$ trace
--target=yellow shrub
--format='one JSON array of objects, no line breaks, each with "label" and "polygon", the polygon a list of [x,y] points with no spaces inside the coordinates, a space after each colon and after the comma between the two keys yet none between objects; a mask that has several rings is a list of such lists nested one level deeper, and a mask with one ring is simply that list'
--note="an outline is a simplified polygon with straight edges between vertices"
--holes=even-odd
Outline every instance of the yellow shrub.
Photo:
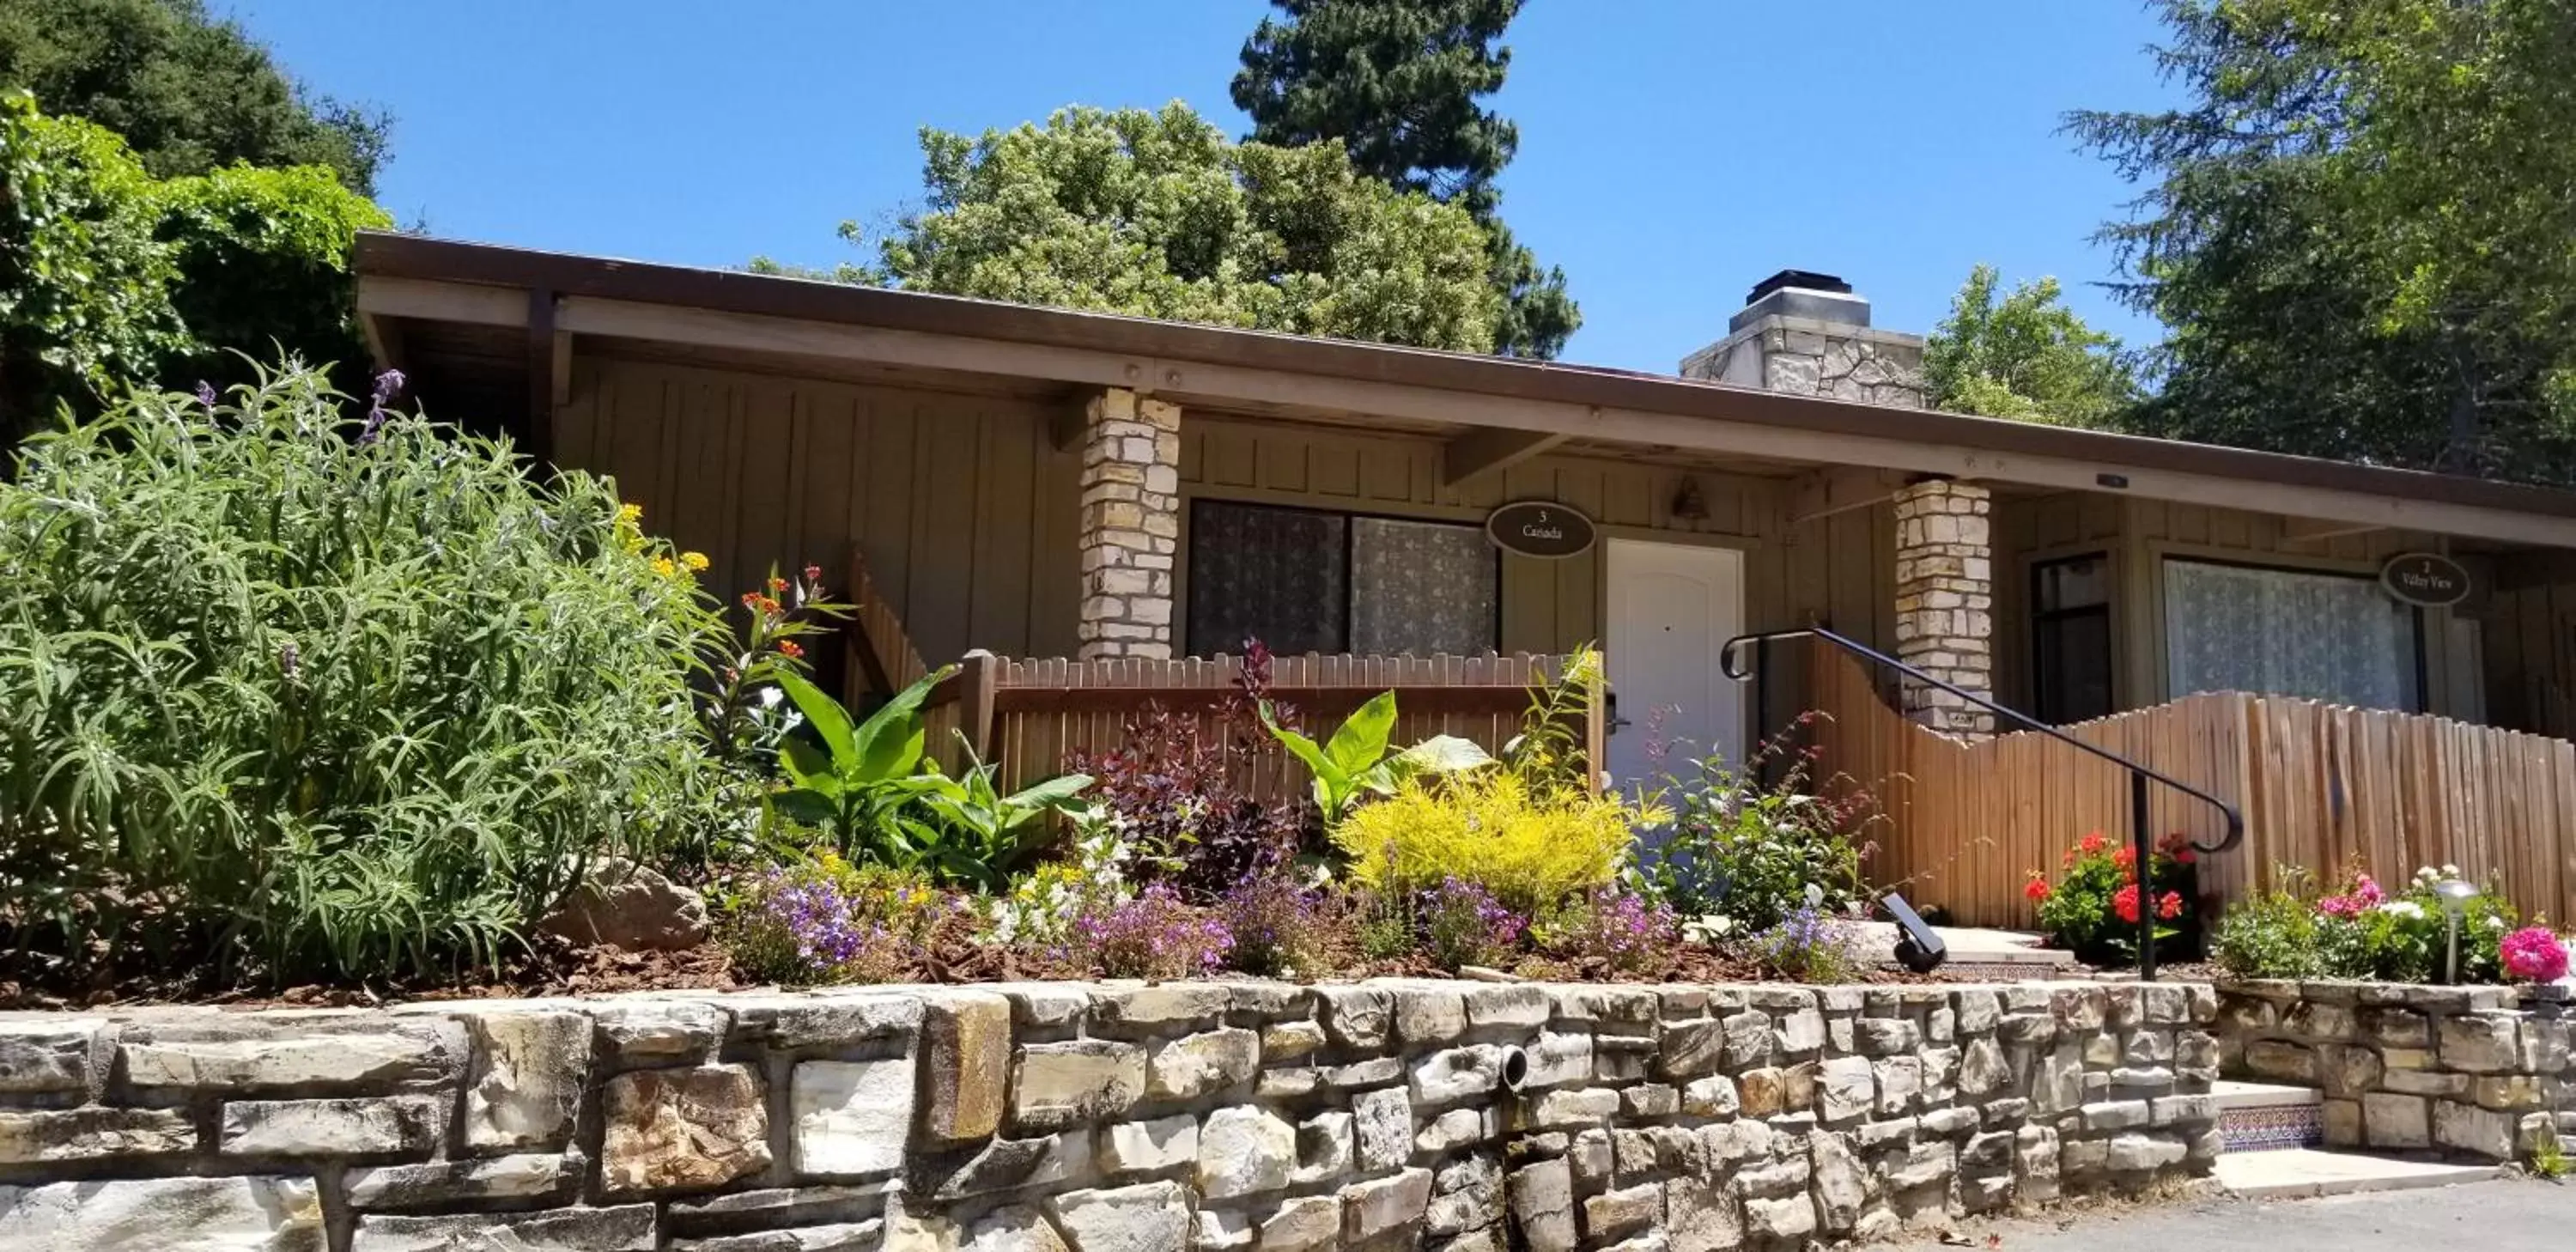
[{"label": "yellow shrub", "polygon": [[1535,787],[1512,771],[1490,768],[1458,774],[1410,779],[1391,797],[1361,806],[1335,828],[1331,837],[1353,861],[1354,876],[1364,885],[1394,894],[1429,887],[1450,876],[1481,885],[1503,903],[1527,915],[1572,893],[1611,883],[1632,840],[1632,822],[1656,820],[1612,796],[1596,796],[1574,788]]}]

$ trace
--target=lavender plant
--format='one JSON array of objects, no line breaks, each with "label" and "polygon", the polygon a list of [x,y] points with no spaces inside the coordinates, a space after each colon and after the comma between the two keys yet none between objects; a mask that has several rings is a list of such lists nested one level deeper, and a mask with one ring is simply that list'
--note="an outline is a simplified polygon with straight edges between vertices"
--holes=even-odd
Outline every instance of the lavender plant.
[{"label": "lavender plant", "polygon": [[1253,878],[1229,890],[1219,901],[1218,911],[1235,939],[1231,960],[1232,967],[1250,973],[1289,978],[1320,973],[1328,967],[1344,912],[1341,901],[1319,888],[1302,885],[1283,872]]},{"label": "lavender plant", "polygon": [[1598,966],[1609,972],[1630,973],[1643,969],[1672,942],[1677,933],[1677,920],[1671,909],[1640,894],[1605,887],[1580,897],[1560,910],[1539,935],[1541,946],[1549,955],[1562,959]]},{"label": "lavender plant", "polygon": [[1812,900],[1790,911],[1779,923],[1753,936],[1750,949],[1774,974],[1787,979],[1809,982],[1838,982],[1847,980],[1854,970],[1854,940],[1845,924]]},{"label": "lavender plant", "polygon": [[1213,914],[1186,904],[1171,885],[1157,881],[1131,900],[1077,918],[1073,927],[1073,951],[1107,976],[1164,980],[1209,974],[1220,969],[1235,940],[1224,922]]},{"label": "lavender plant", "polygon": [[1414,919],[1425,955],[1444,968],[1454,970],[1466,965],[1498,965],[1510,959],[1527,933],[1527,920],[1504,905],[1482,886],[1453,876],[1445,878],[1440,885],[1421,894]]}]

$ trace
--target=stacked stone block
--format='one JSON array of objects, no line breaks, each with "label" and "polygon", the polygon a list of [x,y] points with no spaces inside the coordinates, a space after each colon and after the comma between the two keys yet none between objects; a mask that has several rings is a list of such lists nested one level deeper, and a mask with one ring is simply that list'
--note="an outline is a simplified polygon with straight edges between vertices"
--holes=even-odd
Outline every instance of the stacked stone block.
[{"label": "stacked stone block", "polygon": [[2254,981],[2224,987],[2221,1014],[2224,1066],[2231,1077],[2317,1088],[2322,1094],[2326,1145],[2442,1154],[2488,1161],[2527,1159],[2553,1135],[2576,1145],[2576,1109],[2570,1109],[2570,1040],[2576,1028],[2560,990],[2551,988],[2468,987],[2342,982]]},{"label": "stacked stone block", "polygon": [[1926,387],[1922,371],[1924,340],[1919,336],[1808,318],[1773,314],[1684,359],[1679,370],[1683,377],[1757,386],[1769,390],[1911,408],[1925,408]]},{"label": "stacked stone block", "polygon": [[525,1246],[568,1252],[1289,1252],[1349,1248],[1700,1250],[1799,1246],[2104,1186],[2136,1187],[2206,1170],[2218,1147],[2205,1092],[2217,1066],[2214,993],[2180,986],[1648,987],[1382,981],[1311,988],[1269,983],[1067,984],[413,1006],[395,1011],[0,1016],[0,1248],[236,1246],[345,1252]]},{"label": "stacked stone block", "polygon": [[[1989,491],[1981,486],[1949,480],[1932,480],[1906,487],[1893,501],[1897,529],[1895,652],[1900,660],[1960,688],[1991,698],[1993,689],[1993,574]],[[1902,708],[1911,719],[1934,730],[1961,736],[1989,735],[1995,729],[1992,714],[1944,690],[1908,680],[1902,688]]]},{"label": "stacked stone block", "polygon": [[1089,401],[1085,415],[1079,544],[1083,592],[1077,634],[1081,658],[1121,657],[1166,658],[1172,656],[1175,565],[1179,539],[1179,407],[1112,388]]}]

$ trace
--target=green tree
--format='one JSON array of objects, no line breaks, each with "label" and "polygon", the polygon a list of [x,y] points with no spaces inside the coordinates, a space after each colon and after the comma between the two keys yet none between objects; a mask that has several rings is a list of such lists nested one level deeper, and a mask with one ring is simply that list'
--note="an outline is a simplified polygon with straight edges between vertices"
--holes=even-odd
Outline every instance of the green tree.
[{"label": "green tree", "polygon": [[79,118],[47,117],[25,93],[0,94],[0,444],[49,420],[63,408],[86,415],[138,383],[184,387],[246,380],[252,369],[236,352],[272,361],[281,349],[310,362],[360,367],[362,354],[351,325],[352,281],[346,262],[356,230],[390,225],[382,211],[317,168],[274,170],[233,167],[202,175],[155,181],[114,133]]},{"label": "green tree", "polygon": [[372,195],[375,174],[384,159],[388,122],[382,113],[310,93],[291,80],[235,21],[212,18],[201,0],[0,0],[0,90],[28,89],[49,113],[87,118],[121,135],[151,174],[163,178],[206,173],[233,165],[326,167],[351,191]]},{"label": "green tree", "polygon": [[1959,412],[2084,427],[2106,426],[2139,399],[2135,374],[2114,336],[2093,329],[2063,304],[2060,286],[2052,276],[2021,283],[2005,294],[1994,266],[1979,264],[1955,296],[1950,313],[1927,339],[1925,377],[1935,407]]},{"label": "green tree", "polygon": [[[1235,144],[1178,101],[1159,111],[1068,108],[1037,124],[969,136],[924,128],[926,204],[880,244],[879,265],[834,276],[919,290],[1177,320],[1468,351],[1491,350],[1501,303],[1487,280],[1487,235],[1464,209],[1393,189],[1356,174],[1338,147]],[[774,263],[754,261],[754,269],[782,272]]]},{"label": "green tree", "polygon": [[1506,304],[1493,349],[1500,354],[1548,359],[1557,355],[1582,319],[1558,267],[1542,267],[1499,220],[1496,178],[1517,152],[1518,128],[1479,103],[1502,87],[1511,55],[1499,42],[1523,0],[1273,0],[1280,17],[1264,19],[1241,51],[1242,68],[1232,83],[1232,98],[1255,122],[1248,139],[1281,146],[1339,143],[1362,174],[1468,209],[1491,232],[1489,277]]},{"label": "green tree", "polygon": [[2133,277],[2124,294],[2172,328],[2159,354],[2161,393],[2136,411],[2135,425],[2154,433],[2425,468],[2576,483],[2576,247],[2576,5],[2546,0],[2162,0],[2173,38],[2159,61],[2190,97],[2184,107],[2157,113],[2073,113],[2070,129],[2147,187],[2131,219],[2105,228]]}]

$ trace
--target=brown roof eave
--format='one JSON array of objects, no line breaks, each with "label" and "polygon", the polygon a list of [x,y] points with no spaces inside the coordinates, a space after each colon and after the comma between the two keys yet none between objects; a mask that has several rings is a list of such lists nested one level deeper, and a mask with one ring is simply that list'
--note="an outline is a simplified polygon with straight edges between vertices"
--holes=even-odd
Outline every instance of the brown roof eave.
[{"label": "brown roof eave", "polygon": [[1205,326],[790,278],[598,258],[367,231],[359,236],[354,263],[359,274],[548,290],[571,295],[1215,363],[1372,382],[1741,422],[2100,463],[2107,469],[2160,470],[2560,517],[2576,517],[2576,492],[2209,445],[1762,391],[1655,374]]}]

